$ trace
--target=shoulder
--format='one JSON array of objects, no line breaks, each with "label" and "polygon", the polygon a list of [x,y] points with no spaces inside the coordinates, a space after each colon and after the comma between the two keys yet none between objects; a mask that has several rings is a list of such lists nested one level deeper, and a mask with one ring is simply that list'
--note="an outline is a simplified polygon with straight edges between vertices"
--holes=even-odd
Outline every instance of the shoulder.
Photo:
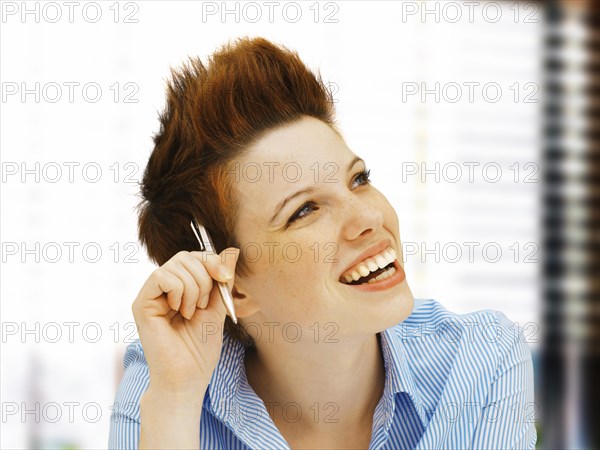
[{"label": "shoulder", "polygon": [[141,397],[147,388],[149,383],[149,374],[148,367],[140,341],[137,339],[127,346],[123,360],[124,373],[118,388],[114,406],[113,407],[113,419],[115,420],[120,416],[126,417],[130,420],[139,422],[139,402]]},{"label": "shoulder", "polygon": [[444,307],[441,303],[433,299],[415,299],[413,311],[407,319],[394,327],[396,332],[401,332],[409,327],[421,327],[425,333],[433,333],[446,329],[454,327],[459,331],[463,332],[473,329],[473,332],[478,334],[493,335],[497,329],[501,333],[518,327],[518,323],[510,321],[503,312],[491,309],[486,309],[478,310],[466,313],[458,313],[450,311]]},{"label": "shoulder", "polygon": [[147,364],[144,353],[143,348],[139,339],[136,339],[127,345],[124,357],[123,362],[125,370],[129,366],[133,364],[140,363]]},{"label": "shoulder", "polygon": [[438,301],[434,299],[415,299],[413,311],[409,317],[403,323],[418,323],[429,322],[442,323],[446,321],[462,322],[465,323],[475,320],[481,321],[485,323],[492,322],[510,322],[501,311],[490,309],[485,309],[473,311],[466,313],[457,313],[449,310]]},{"label": "shoulder", "polygon": [[422,348],[427,344],[445,348],[447,352],[460,353],[464,356],[477,354],[498,364],[503,360],[508,353],[515,352],[525,354],[529,352],[523,334],[523,330],[518,323],[513,322],[501,311],[490,309],[485,309],[464,313],[458,313],[447,310],[441,303],[433,299],[415,299],[413,311],[407,319],[388,330],[395,339],[402,341],[404,346]]}]

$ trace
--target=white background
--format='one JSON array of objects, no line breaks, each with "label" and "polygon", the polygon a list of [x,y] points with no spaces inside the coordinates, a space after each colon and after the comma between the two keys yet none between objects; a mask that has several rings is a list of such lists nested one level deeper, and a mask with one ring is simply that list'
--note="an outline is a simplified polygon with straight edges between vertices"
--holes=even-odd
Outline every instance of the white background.
[{"label": "white background", "polygon": [[[1,208],[2,271],[1,276],[2,366],[2,448],[97,448],[106,446],[112,402],[122,369],[122,355],[133,330],[130,305],[153,267],[137,243],[136,224],[137,184],[152,148],[151,135],[158,130],[157,114],[164,106],[164,80],[186,57],[197,55],[204,59],[225,41],[242,35],[261,36],[294,49],[311,69],[319,69],[334,91],[340,125],[350,147],[367,161],[375,185],[385,193],[399,215],[402,241],[411,246],[406,259],[407,278],[416,297],[437,299],[453,312],[492,308],[527,328],[532,349],[540,338],[538,286],[539,205],[540,105],[541,12],[533,4],[446,2],[278,2],[269,21],[269,6],[262,2],[228,2],[226,7],[233,12],[222,17],[223,2],[141,2],[77,2],[71,7],[63,2],[3,2],[0,39],[2,93],[0,139],[2,163]],[[477,242],[471,263],[465,242]],[[475,83],[473,102],[466,83]],[[492,182],[498,166],[502,171],[499,181]],[[462,87],[462,97],[456,102],[456,86]],[[474,168],[472,183],[465,162]],[[457,246],[464,254],[454,263]],[[503,256],[495,263],[496,247]],[[421,99],[422,87],[431,91]],[[422,169],[431,170],[423,180]]]}]

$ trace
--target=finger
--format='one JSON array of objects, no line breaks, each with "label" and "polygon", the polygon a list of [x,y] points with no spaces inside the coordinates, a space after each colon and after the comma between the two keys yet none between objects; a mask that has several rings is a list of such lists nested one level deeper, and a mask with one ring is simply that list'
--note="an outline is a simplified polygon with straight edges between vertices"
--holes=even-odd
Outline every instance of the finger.
[{"label": "finger", "polygon": [[179,311],[186,319],[190,319],[196,310],[196,306],[200,293],[200,289],[194,278],[181,262],[181,260],[184,256],[180,254],[179,258],[175,258],[164,265],[165,268],[182,280],[184,287],[181,302],[179,306]]},{"label": "finger", "polygon": [[227,282],[235,276],[235,264],[237,260],[237,254],[239,254],[239,250],[232,247],[222,251],[220,255],[214,254],[209,254],[205,252],[190,252],[193,256],[201,261],[212,279],[223,282]]},{"label": "finger", "polygon": [[[239,259],[240,249],[233,247],[229,247],[221,252],[220,256],[225,263],[230,269],[234,274],[233,278],[226,282],[226,287],[230,294],[231,294],[235,281],[235,273],[237,262]],[[230,315],[227,310],[221,297],[219,292],[216,292],[218,300],[218,304],[214,307],[224,314]]]},{"label": "finger", "polygon": [[[218,270],[220,274],[223,269],[234,275],[230,278],[226,277],[222,278],[227,280],[225,282],[230,292],[234,283],[235,277],[235,269],[239,255],[239,249],[233,247],[229,247],[221,252],[218,256],[218,260],[214,257],[218,255],[206,255],[199,252],[193,256],[203,258],[206,262],[207,270],[212,270],[213,273]],[[209,297],[203,297],[201,306],[204,310],[207,306],[209,301]],[[214,266],[216,262],[220,263],[220,266]]]},{"label": "finger", "polygon": [[217,313],[221,317],[224,322],[225,318],[225,315],[227,315],[227,310],[221,297],[217,283],[214,283],[213,289],[211,290],[207,304],[205,307],[206,311],[213,311]]},{"label": "finger", "polygon": [[232,279],[226,281],[231,286],[233,286],[234,282],[237,264],[239,259],[240,249],[233,247],[229,247],[221,252],[220,256],[225,265],[229,268],[233,275]]},{"label": "finger", "polygon": [[218,289],[217,283],[215,282],[209,296],[209,300],[204,310],[196,313],[190,321],[192,326],[200,326],[203,333],[210,333],[211,327],[210,323],[214,325],[214,330],[219,330],[223,331],[223,325],[225,321],[227,313],[226,309],[221,299]]},{"label": "finger", "polygon": [[213,286],[213,281],[202,263],[190,253],[181,256],[179,260],[186,270],[191,274],[199,288],[199,294],[197,298],[196,307],[205,308],[208,302],[209,296]]},{"label": "finger", "polygon": [[[144,286],[148,288],[148,297],[158,300],[166,293],[167,298],[167,302],[170,308],[176,311],[179,310],[184,289],[183,281],[173,273],[161,266],[152,273]],[[160,293],[154,296],[158,292]]]}]

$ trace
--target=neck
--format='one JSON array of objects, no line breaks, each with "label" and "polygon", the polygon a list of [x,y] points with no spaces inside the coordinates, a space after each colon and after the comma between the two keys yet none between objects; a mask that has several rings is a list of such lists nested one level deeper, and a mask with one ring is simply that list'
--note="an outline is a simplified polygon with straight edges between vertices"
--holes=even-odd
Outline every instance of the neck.
[{"label": "neck", "polygon": [[298,427],[315,433],[332,431],[332,423],[339,427],[370,432],[374,411],[383,393],[385,381],[384,363],[377,334],[365,337],[341,339],[334,343],[322,342],[318,343],[301,341],[293,343],[283,341],[273,342],[257,342],[255,346],[247,350],[245,364],[248,381],[256,393],[263,401],[276,425]]}]

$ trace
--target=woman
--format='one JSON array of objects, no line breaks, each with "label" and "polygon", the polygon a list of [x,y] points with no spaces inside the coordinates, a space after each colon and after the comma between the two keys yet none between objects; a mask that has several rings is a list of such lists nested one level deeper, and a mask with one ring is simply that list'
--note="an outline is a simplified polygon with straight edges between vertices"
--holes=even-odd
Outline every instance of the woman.
[{"label": "woman", "polygon": [[[197,58],[173,74],[159,132],[143,179],[138,236],[159,268],[148,277],[132,307],[141,340],[129,346],[125,356],[125,373],[118,391],[111,424],[110,448],[534,448],[532,359],[520,332],[502,313],[487,310],[465,315],[452,314],[434,300],[414,300],[404,274],[398,217],[386,198],[371,183],[365,162],[348,148],[334,120],[333,101],[321,79],[306,68],[296,53],[261,38],[242,38],[213,54],[205,67]],[[189,224],[193,216],[210,231],[219,255],[201,253]],[[239,324],[229,318],[214,280],[229,284]]]}]

